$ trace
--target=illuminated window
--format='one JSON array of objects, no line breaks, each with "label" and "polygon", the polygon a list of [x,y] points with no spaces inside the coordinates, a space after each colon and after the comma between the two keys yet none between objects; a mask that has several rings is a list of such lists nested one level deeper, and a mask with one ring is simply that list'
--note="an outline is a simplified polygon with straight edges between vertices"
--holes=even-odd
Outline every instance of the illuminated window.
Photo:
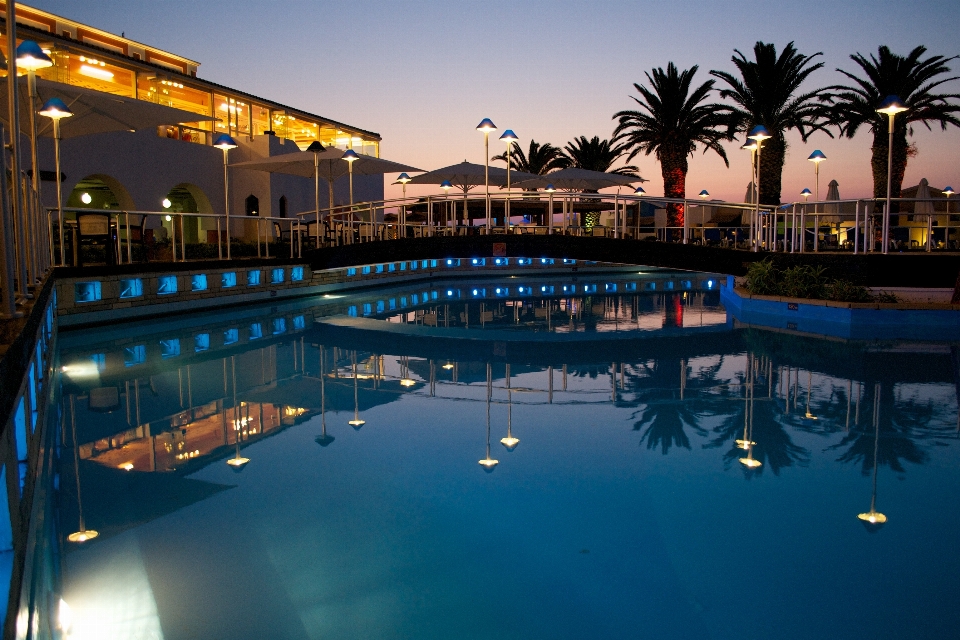
[{"label": "illuminated window", "polygon": [[207,278],[206,274],[194,274],[191,278],[191,287],[192,291],[203,291],[207,290]]},{"label": "illuminated window", "polygon": [[221,280],[221,287],[226,288],[235,287],[237,284],[237,279],[236,272],[223,272]]},{"label": "illuminated window", "polygon": [[177,276],[164,276],[158,277],[158,287],[157,291],[158,295],[165,295],[174,294],[178,292],[177,281]]},{"label": "illuminated window", "polygon": [[247,272],[247,286],[257,286],[261,284],[261,274],[260,270],[253,270]]},{"label": "illuminated window", "polygon": [[141,278],[134,278],[130,279],[120,279],[120,298],[135,298],[143,295],[143,283]]},{"label": "illuminated window", "polygon": [[75,291],[75,301],[78,303],[84,303],[93,302],[101,300],[101,284],[98,280],[91,282],[84,282],[76,283],[74,287]]}]

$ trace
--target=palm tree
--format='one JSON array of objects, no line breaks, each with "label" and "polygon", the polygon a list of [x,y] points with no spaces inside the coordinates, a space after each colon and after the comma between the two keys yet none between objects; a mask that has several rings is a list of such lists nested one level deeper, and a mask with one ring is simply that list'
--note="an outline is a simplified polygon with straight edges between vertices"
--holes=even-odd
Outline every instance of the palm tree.
[{"label": "palm tree", "polygon": [[859,53],[849,56],[860,68],[865,77],[862,78],[841,69],[837,70],[853,82],[852,86],[828,86],[833,124],[837,125],[842,135],[852,139],[861,126],[868,126],[874,135],[871,160],[875,198],[884,198],[886,194],[888,151],[888,117],[875,111],[886,96],[897,96],[908,110],[894,119],[891,197],[900,197],[902,183],[911,149],[907,142],[908,129],[912,135],[910,123],[921,122],[930,130],[932,124],[939,124],[944,131],[948,125],[960,126],[960,105],[951,101],[960,98],[958,94],[933,93],[937,87],[958,77],[943,77],[951,71],[946,63],[958,57],[933,56],[922,59],[926,51],[926,47],[918,46],[905,57],[892,53],[888,47],[880,45],[877,57],[871,54],[869,59]]},{"label": "palm tree", "polygon": [[752,127],[763,124],[773,136],[764,142],[760,158],[759,185],[760,203],[780,205],[782,171],[787,147],[784,135],[788,129],[798,130],[804,143],[814,131],[821,130],[832,136],[826,128],[828,112],[821,100],[825,90],[819,89],[795,96],[799,88],[813,72],[823,67],[823,62],[813,62],[822,52],[807,56],[799,53],[792,42],[788,43],[778,57],[775,45],[757,41],[754,47],[754,61],[749,60],[737,49],[732,59],[740,74],[739,78],[727,72],[712,70],[711,75],[725,82],[729,87],[720,91],[720,97],[734,101],[735,106],[732,111],[734,125],[737,131],[747,133]]},{"label": "palm tree", "polygon": [[584,136],[580,136],[567,144],[564,148],[562,157],[566,160],[568,166],[594,171],[615,173],[621,175],[638,176],[638,167],[631,165],[611,169],[614,162],[624,154],[626,148],[622,145],[613,145],[610,140],[601,140],[596,136],[589,140]]},{"label": "palm tree", "polygon": [[[635,83],[634,86],[642,98],[631,97],[640,106],[640,110],[617,112],[612,118],[620,120],[614,132],[614,141],[624,140],[623,148],[630,151],[627,160],[631,160],[642,151],[646,155],[654,153],[661,165],[665,198],[685,198],[685,179],[688,168],[687,157],[693,153],[699,144],[715,152],[730,166],[721,141],[732,139],[731,118],[732,111],[729,107],[705,101],[713,90],[714,80],[707,81],[691,92],[692,80],[698,69],[697,65],[680,73],[671,61],[666,70],[656,68],[646,75],[652,90]],[[683,205],[669,205],[668,210],[668,225],[672,227],[684,226]]]},{"label": "palm tree", "polygon": [[[549,143],[541,144],[531,139],[528,152],[524,154],[523,150],[516,142],[512,143],[510,158],[510,166],[512,170],[541,175],[545,174],[555,169],[560,169],[569,166],[569,160],[565,158],[561,149]],[[492,160],[506,162],[507,158],[505,153],[493,157]]]}]

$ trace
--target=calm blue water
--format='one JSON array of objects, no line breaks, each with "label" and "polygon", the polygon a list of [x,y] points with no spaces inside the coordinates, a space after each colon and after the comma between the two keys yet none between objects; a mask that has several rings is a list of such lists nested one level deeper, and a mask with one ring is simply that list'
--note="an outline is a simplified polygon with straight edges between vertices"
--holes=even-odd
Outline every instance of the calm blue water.
[{"label": "calm blue water", "polygon": [[[64,598],[73,613],[72,638],[851,638],[956,637],[960,614],[958,405],[960,355],[955,345],[850,343],[732,327],[704,275],[685,288],[679,276],[647,274],[632,293],[531,297],[516,293],[472,296],[473,283],[451,284],[376,292],[62,334],[64,424],[60,524],[64,534]],[[81,507],[85,527],[100,536],[78,545],[65,539],[80,528]],[[867,526],[857,518],[872,502],[887,524]],[[520,442],[510,451],[500,441],[510,435]],[[227,460],[249,459],[238,471]]]}]

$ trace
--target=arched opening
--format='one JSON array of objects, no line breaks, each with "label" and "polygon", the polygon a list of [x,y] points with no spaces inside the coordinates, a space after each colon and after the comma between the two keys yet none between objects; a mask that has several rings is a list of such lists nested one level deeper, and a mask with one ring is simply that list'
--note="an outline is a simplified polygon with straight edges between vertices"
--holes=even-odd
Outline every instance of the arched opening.
[{"label": "arched opening", "polygon": [[259,199],[252,194],[246,197],[245,202],[245,211],[247,216],[259,216]]},{"label": "arched opening", "polygon": [[[162,209],[175,213],[213,213],[212,207],[209,200],[201,189],[195,185],[187,183],[181,183],[172,188],[166,195],[161,202]],[[183,231],[185,243],[207,242],[216,242],[216,224],[215,220],[184,216],[182,222],[178,224],[178,234]],[[164,217],[161,223],[169,235],[174,220],[167,221]],[[208,232],[208,227],[214,231],[212,238]]]},{"label": "arched opening", "polygon": [[285,218],[287,217],[287,200],[286,196],[281,196],[278,203],[278,217]]},{"label": "arched opening", "polygon": [[115,179],[107,175],[95,174],[79,180],[66,200],[66,206],[70,208],[101,209],[120,209],[124,210],[135,209],[133,201],[126,189]]}]

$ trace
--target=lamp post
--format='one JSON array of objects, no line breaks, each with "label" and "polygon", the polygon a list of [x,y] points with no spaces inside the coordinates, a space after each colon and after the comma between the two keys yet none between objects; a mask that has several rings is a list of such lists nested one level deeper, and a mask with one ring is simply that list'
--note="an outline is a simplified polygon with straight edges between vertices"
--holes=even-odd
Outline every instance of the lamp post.
[{"label": "lamp post", "polygon": [[[762,146],[763,141],[772,137],[767,128],[762,125],[758,125],[751,130],[748,138],[756,142],[756,165],[755,214],[756,224],[759,225],[759,213],[760,209],[759,196],[759,184]],[[759,247],[756,241],[754,243],[754,251],[758,251]]]},{"label": "lamp post", "polygon": [[491,230],[491,214],[490,203],[489,180],[489,136],[490,132],[495,131],[496,127],[489,118],[485,118],[477,125],[476,129],[483,132],[485,149],[484,159],[485,173],[485,193],[486,215],[486,228],[488,234]]},{"label": "lamp post", "polygon": [[877,109],[877,112],[888,116],[888,165],[886,189],[886,204],[883,221],[882,240],[883,245],[882,254],[888,253],[889,231],[889,223],[891,211],[892,165],[892,151],[894,135],[894,121],[896,114],[906,111],[907,107],[903,105],[898,97],[894,95],[889,95],[881,104]]},{"label": "lamp post", "polygon": [[549,201],[548,206],[547,222],[548,230],[548,234],[553,234],[553,194],[557,191],[553,184],[547,184],[545,190],[548,194]]},{"label": "lamp post", "polygon": [[28,237],[28,254],[34,280],[38,280],[39,270],[38,252],[39,254],[39,233],[37,227],[39,210],[36,206],[39,196],[40,183],[37,144],[36,111],[36,71],[53,65],[53,61],[41,48],[37,43],[31,40],[26,40],[17,47],[17,67],[27,71],[28,81],[29,113],[29,126],[31,149],[31,183],[33,192],[29,207],[26,202],[23,210],[34,212],[25,218],[30,218],[25,230]]},{"label": "lamp post", "polygon": [[857,518],[861,521],[868,532],[873,533],[877,532],[887,521],[887,517],[882,513],[876,511],[877,477],[878,465],[879,417],[879,397],[880,387],[879,383],[875,386],[874,397],[874,416],[875,438],[873,454],[872,492],[870,509],[868,512],[858,514]]},{"label": "lamp post", "polygon": [[342,159],[348,162],[349,176],[349,199],[351,207],[354,203],[353,180],[353,163],[359,159],[359,155],[351,149],[349,149],[343,153]]},{"label": "lamp post", "polygon": [[506,187],[507,191],[505,205],[504,228],[509,233],[510,207],[510,172],[511,168],[510,153],[513,144],[519,139],[511,129],[507,129],[499,138],[506,143],[507,174]]},{"label": "lamp post", "polygon": [[[641,203],[637,201],[637,211],[635,229],[635,239],[639,239],[639,225],[641,209]],[[634,194],[639,197],[643,197],[646,193],[642,186],[639,186],[635,189]]]},{"label": "lamp post", "polygon": [[[751,201],[749,204],[753,205],[753,199],[756,199],[757,195],[756,172],[756,154],[758,146],[757,142],[748,138],[746,142],[741,147],[742,150],[749,150],[751,154],[751,160],[750,164],[751,172],[751,178],[750,183],[753,187],[753,191]],[[754,221],[751,217],[750,228],[750,237],[752,241],[754,233]]]},{"label": "lamp post", "polygon": [[[804,199],[804,205],[801,210],[800,231],[800,243],[799,252],[804,253],[805,236],[804,238],[805,230],[805,220],[806,204],[809,197],[812,193],[808,188],[804,188],[800,194]],[[797,243],[796,232],[795,230],[794,237],[794,243]],[[791,248],[791,252],[793,252],[793,248]]]},{"label": "lamp post", "polygon": [[486,473],[492,473],[499,461],[490,457],[490,407],[492,395],[492,373],[491,364],[487,363],[486,367],[487,379],[486,416],[486,453],[485,458],[478,461]]},{"label": "lamp post", "polygon": [[[705,222],[705,205],[701,205],[701,240],[705,242],[705,232],[704,228]],[[710,196],[709,192],[705,188],[698,195],[704,202]]]},{"label": "lamp post", "polygon": [[827,158],[820,149],[813,151],[807,159],[815,164],[815,177],[816,183],[815,187],[816,191],[814,218],[815,222],[815,243],[818,239],[819,235],[819,204],[820,200],[819,185],[819,164]]},{"label": "lamp post", "polygon": [[355,349],[352,353],[352,366],[354,386],[355,412],[353,420],[348,421],[348,424],[352,426],[355,430],[359,430],[365,423],[365,421],[359,418],[358,389],[357,360]]},{"label": "lamp post", "polygon": [[942,191],[946,197],[946,213],[945,236],[945,247],[948,251],[950,247],[949,243],[950,205],[950,201],[949,199],[955,192],[951,186],[948,186]]},{"label": "lamp post", "polygon": [[[449,191],[453,187],[452,183],[448,180],[441,181],[440,188],[444,190],[445,198],[447,201],[446,207],[446,211],[444,225],[445,229],[448,225],[451,211],[450,211],[452,204],[449,200]],[[455,209],[454,212],[454,217],[455,219]]]},{"label": "lamp post", "polygon": [[[227,252],[227,260],[231,259],[230,211],[229,200],[228,165],[228,153],[230,149],[237,148],[237,143],[232,137],[226,134],[221,134],[215,141],[213,146],[222,150],[223,154],[224,180],[225,218],[225,229]],[[218,248],[219,256],[222,260],[222,248],[218,241]]]},{"label": "lamp post", "polygon": [[315,239],[316,247],[319,248],[320,244],[320,218],[319,195],[319,154],[325,150],[325,149],[319,141],[315,140],[308,146],[307,151],[314,153],[315,200],[316,224]]},{"label": "lamp post", "polygon": [[506,385],[508,397],[508,427],[507,436],[500,440],[501,444],[510,452],[516,449],[521,440],[512,435],[512,391],[510,383],[510,365],[506,363]]},{"label": "lamp post", "polygon": [[60,266],[65,265],[64,231],[61,186],[60,126],[60,119],[75,115],[60,98],[54,97],[46,101],[39,112],[42,115],[51,119],[53,124],[54,143],[55,151],[56,188],[60,246]]},{"label": "lamp post", "polygon": [[[26,262],[22,248],[25,244],[23,230],[23,203],[21,199],[19,187],[20,166],[19,139],[19,106],[17,72],[16,39],[16,2],[7,2],[5,14],[5,28],[7,40],[7,46],[5,58],[8,110],[6,115],[9,130],[10,170],[11,181],[9,190],[3,187],[3,192],[10,195],[9,207],[3,207],[2,233],[3,243],[3,315],[9,317],[22,317],[22,313],[16,310],[17,298],[26,299],[28,295],[26,283]],[[5,283],[16,283],[16,295],[13,295],[13,288]],[[20,251],[16,250],[19,243]]]},{"label": "lamp post", "polygon": [[82,511],[79,470],[79,446],[76,431],[76,419],[75,396],[71,393],[70,398],[71,430],[72,430],[74,457],[75,474],[77,489],[77,497],[79,521],[79,531],[69,534],[67,538],[71,542],[78,543],[82,543],[100,536],[98,532],[92,529],[86,529]]},{"label": "lamp post", "polygon": [[[403,205],[402,205],[399,218],[401,226],[405,229],[406,221],[406,184],[412,180],[406,172],[400,174],[394,184],[402,184],[402,189]],[[405,231],[403,235],[405,238]]]}]

